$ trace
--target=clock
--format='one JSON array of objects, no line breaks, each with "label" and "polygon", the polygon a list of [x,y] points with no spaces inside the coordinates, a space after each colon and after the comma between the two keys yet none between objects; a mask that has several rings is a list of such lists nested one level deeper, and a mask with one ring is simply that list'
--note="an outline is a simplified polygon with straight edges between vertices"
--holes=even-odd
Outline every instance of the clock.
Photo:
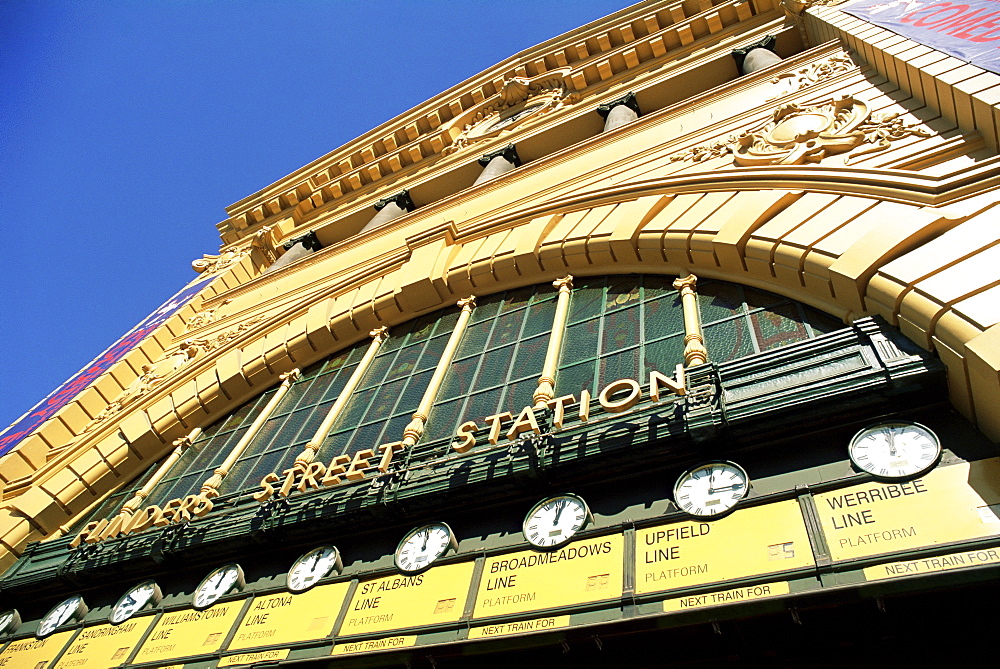
[{"label": "clock", "polygon": [[109,618],[110,623],[117,625],[129,619],[149,602],[154,606],[158,604],[162,598],[162,593],[159,586],[153,580],[147,580],[133,587],[120,598],[114,607]]},{"label": "clock", "polygon": [[234,588],[241,589],[245,586],[245,578],[242,568],[234,562],[215,569],[204,578],[195,591],[193,602],[194,608],[203,609],[210,606]]},{"label": "clock", "polygon": [[75,595],[64,600],[58,604],[43,617],[38,626],[36,634],[37,638],[43,638],[49,635],[62,625],[72,620],[80,621],[89,609],[80,595]]},{"label": "clock", "polygon": [[730,510],[747,495],[749,486],[749,477],[743,468],[733,462],[725,461],[714,461],[699,465],[685,472],[678,478],[674,488],[674,500],[678,507],[690,515],[701,518],[720,515]]},{"label": "clock", "polygon": [[417,572],[427,567],[450,549],[457,550],[457,541],[450,527],[444,523],[438,522],[419,527],[412,530],[404,536],[395,552],[395,564],[402,572]]},{"label": "clock", "polygon": [[929,429],[919,424],[899,421],[890,421],[870,426],[858,432],[850,442],[849,453],[851,461],[858,468],[881,478],[896,479],[911,477],[922,474],[934,467],[941,454],[941,445],[936,435]]},{"label": "clock", "polygon": [[21,625],[21,618],[19,612],[15,609],[10,609],[0,613],[0,634],[4,634],[13,633]]},{"label": "clock", "polygon": [[585,501],[576,495],[564,494],[545,499],[534,505],[523,521],[523,534],[530,544],[539,548],[552,548],[565,543],[571,539],[593,519],[592,515]]},{"label": "clock", "polygon": [[288,589],[295,593],[307,590],[335,570],[339,573],[342,571],[342,561],[339,552],[334,546],[325,545],[314,549],[304,554],[295,561],[288,572],[287,579]]}]

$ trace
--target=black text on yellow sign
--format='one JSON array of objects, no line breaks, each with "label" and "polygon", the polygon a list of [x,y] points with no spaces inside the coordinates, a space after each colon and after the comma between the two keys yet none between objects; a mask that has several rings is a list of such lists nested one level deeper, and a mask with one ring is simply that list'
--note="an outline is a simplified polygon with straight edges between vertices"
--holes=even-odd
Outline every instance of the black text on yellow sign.
[{"label": "black text on yellow sign", "polygon": [[123,622],[119,625],[106,624],[86,628],[76,637],[55,666],[55,669],[67,669],[79,667],[95,668],[113,667],[124,663],[134,648],[153,622],[152,615]]},{"label": "black text on yellow sign", "polygon": [[1000,563],[1000,548],[985,548],[948,554],[944,555],[878,565],[864,569],[865,578],[869,581],[903,577]]},{"label": "black text on yellow sign", "polygon": [[243,601],[217,604],[206,610],[198,611],[191,609],[164,613],[155,625],[134,659],[134,663],[157,662],[184,657],[210,654],[219,650],[243,607]]},{"label": "black text on yellow sign", "polygon": [[438,566],[413,576],[396,575],[371,580],[359,583],[352,598],[338,636],[345,636],[458,621],[464,610],[475,563],[465,562],[456,564]]},{"label": "black text on yellow sign", "polygon": [[815,499],[832,557],[836,560],[852,559],[957,541],[1000,535],[1000,521],[990,508],[1000,501],[1000,457],[987,460],[941,467],[916,480],[896,483],[868,483],[817,495]]},{"label": "black text on yellow sign", "polygon": [[478,590],[474,613],[475,618],[526,612],[616,598],[621,595],[623,580],[623,537],[619,534],[592,539],[576,541],[560,549],[549,552],[525,551],[489,558],[485,562],[482,578]]},{"label": "black text on yellow sign", "polygon": [[300,594],[282,593],[257,597],[253,600],[238,627],[228,650],[235,650],[321,639],[329,635],[350,585],[345,582],[319,586]]},{"label": "black text on yellow sign", "polygon": [[636,593],[642,594],[789,570],[813,565],[814,561],[800,509],[796,501],[790,500],[763,506],[740,509],[728,516],[708,522],[688,521],[638,530],[636,534]]},{"label": "black text on yellow sign", "polygon": [[9,669],[28,667],[46,666],[64,648],[74,633],[73,629],[53,634],[43,639],[38,639],[33,637],[14,641],[7,645],[0,654],[0,668]]}]

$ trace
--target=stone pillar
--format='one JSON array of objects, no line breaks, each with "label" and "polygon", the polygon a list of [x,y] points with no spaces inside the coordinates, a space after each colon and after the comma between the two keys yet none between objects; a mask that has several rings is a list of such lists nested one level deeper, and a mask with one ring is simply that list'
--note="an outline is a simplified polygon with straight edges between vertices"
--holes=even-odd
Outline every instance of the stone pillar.
[{"label": "stone pillar", "polygon": [[783,60],[773,50],[776,40],[774,36],[769,35],[757,42],[734,50],[731,53],[741,74],[746,75],[766,68]]},{"label": "stone pillar", "polygon": [[375,216],[361,229],[360,233],[364,233],[381,226],[398,217],[415,209],[416,208],[407,190],[403,190],[396,194],[379,200],[374,206],[377,212]]},{"label": "stone pillar", "polygon": [[628,124],[638,119],[641,114],[634,91],[630,92],[621,97],[598,106],[597,113],[605,120],[604,133],[614,129]]},{"label": "stone pillar", "polygon": [[518,155],[514,144],[509,144],[508,146],[486,154],[479,158],[478,162],[484,168],[482,173],[478,176],[473,185],[481,184],[498,177],[518,167],[522,164]]},{"label": "stone pillar", "polygon": [[476,305],[475,296],[469,296],[458,301],[457,304],[462,310],[420,402],[409,424],[405,427],[401,445],[402,449],[410,448],[418,442],[424,431],[424,427],[436,397],[446,374],[451,366],[453,358]]},{"label": "stone pillar", "polygon": [[695,291],[697,279],[692,273],[686,277],[676,279],[673,283],[674,288],[680,292],[681,296],[685,334],[684,360],[687,367],[703,364],[707,361],[707,350],[705,346],[701,329],[700,312]]},{"label": "stone pillar", "polygon": [[369,332],[372,339],[368,349],[359,363],[321,424],[305,447],[302,453],[298,455],[294,462],[295,466],[304,467],[314,461],[317,453],[337,420],[374,360],[381,346],[388,336],[388,328],[382,327]]},{"label": "stone pillar", "polygon": [[564,339],[573,279],[572,275],[568,275],[553,282],[553,286],[558,289],[557,303],[542,373],[539,379],[539,383],[533,395],[533,403],[536,408],[544,408],[554,396],[554,385]]},{"label": "stone pillar", "polygon": [[233,466],[250,444],[268,419],[273,413],[294,382],[300,377],[300,370],[296,368],[280,375],[281,383],[274,395],[233,448],[226,458],[206,481],[202,485],[199,495],[210,499],[219,496],[219,487]]},{"label": "stone pillar", "polygon": [[303,235],[286,241],[283,245],[285,253],[269,266],[262,274],[270,273],[290,264],[295,261],[312,253],[321,249],[322,245],[313,231],[309,231]]}]

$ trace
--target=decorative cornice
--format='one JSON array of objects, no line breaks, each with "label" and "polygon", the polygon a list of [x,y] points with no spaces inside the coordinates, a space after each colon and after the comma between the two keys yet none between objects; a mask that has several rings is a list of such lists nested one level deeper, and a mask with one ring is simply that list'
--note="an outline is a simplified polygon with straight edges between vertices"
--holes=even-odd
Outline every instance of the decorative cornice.
[{"label": "decorative cornice", "polygon": [[239,262],[251,253],[252,247],[248,246],[238,250],[228,250],[218,255],[205,254],[202,258],[194,260],[191,264],[192,268],[195,272],[212,274],[217,273]]}]

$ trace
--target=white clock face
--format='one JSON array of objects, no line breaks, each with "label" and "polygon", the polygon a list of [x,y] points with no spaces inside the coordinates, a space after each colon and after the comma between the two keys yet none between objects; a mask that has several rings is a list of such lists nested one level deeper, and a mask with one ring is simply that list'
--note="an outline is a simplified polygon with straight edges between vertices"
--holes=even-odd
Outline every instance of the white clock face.
[{"label": "white clock face", "polygon": [[434,561],[446,553],[449,548],[454,546],[454,536],[449,526],[443,523],[434,523],[411,530],[403,539],[395,552],[395,561],[398,568],[405,572],[417,572],[427,567]]},{"label": "white clock face", "polygon": [[303,555],[295,561],[288,573],[287,581],[289,590],[293,592],[301,592],[310,588],[320,580],[328,575],[336,568],[339,572],[342,567],[341,559],[338,551],[335,547],[327,545],[312,550]]},{"label": "white clock face", "polygon": [[48,636],[60,626],[72,619],[79,620],[86,614],[87,608],[81,596],[77,595],[65,600],[56,605],[41,621],[38,626],[37,635],[40,638]]},{"label": "white clock face", "polygon": [[144,607],[147,603],[158,604],[162,596],[159,586],[154,581],[146,581],[135,586],[119,599],[109,618],[111,623],[118,624],[127,620]]},{"label": "white clock face", "polygon": [[543,500],[534,506],[523,522],[523,533],[530,544],[542,548],[551,548],[567,542],[583,528],[591,517],[589,509],[583,499],[574,495],[560,495]]},{"label": "white clock face", "polygon": [[723,513],[733,508],[748,493],[749,477],[742,468],[734,463],[725,461],[717,461],[700,465],[689,470],[679,477],[674,488],[674,499],[677,506],[689,514],[698,517],[712,517]]},{"label": "white clock face", "polygon": [[860,469],[880,477],[893,479],[910,477],[925,472],[934,467],[941,453],[941,445],[935,434],[928,429],[918,424],[905,422],[888,422],[862,429],[852,440],[849,449],[850,459]]},{"label": "white clock face", "polygon": [[195,608],[200,609],[209,607],[224,595],[234,588],[242,588],[245,584],[243,572],[239,565],[230,564],[218,568],[209,574],[196,589],[193,603]]},{"label": "white clock face", "polygon": [[20,625],[21,619],[19,612],[15,609],[10,609],[0,613],[0,634],[6,634],[14,632]]}]

